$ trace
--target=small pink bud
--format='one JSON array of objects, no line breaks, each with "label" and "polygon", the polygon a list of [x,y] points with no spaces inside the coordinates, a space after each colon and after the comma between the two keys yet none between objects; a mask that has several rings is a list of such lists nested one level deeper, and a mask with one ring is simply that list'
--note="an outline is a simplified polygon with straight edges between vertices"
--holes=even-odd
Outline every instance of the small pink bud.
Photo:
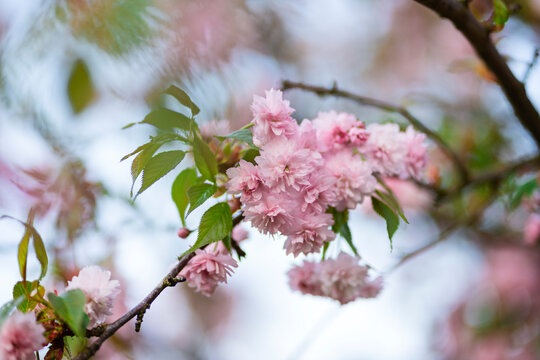
[{"label": "small pink bud", "polygon": [[179,237],[183,239],[187,238],[189,236],[191,232],[190,230],[184,227],[179,229],[177,234],[178,236]]}]

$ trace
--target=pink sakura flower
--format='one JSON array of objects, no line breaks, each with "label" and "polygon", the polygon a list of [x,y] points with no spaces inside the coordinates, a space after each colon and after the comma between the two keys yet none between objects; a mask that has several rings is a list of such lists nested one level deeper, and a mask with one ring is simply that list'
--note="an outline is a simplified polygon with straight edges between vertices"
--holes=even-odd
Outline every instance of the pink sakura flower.
[{"label": "pink sakura flower", "polygon": [[324,212],[329,204],[336,201],[336,193],[334,187],[337,179],[331,175],[325,168],[320,168],[319,171],[313,172],[312,173],[309,178],[309,184],[305,186],[302,190],[303,199],[302,210],[304,212],[308,210],[314,211],[319,213]]},{"label": "pink sakura flower", "polygon": [[287,254],[292,253],[295,257],[302,253],[306,255],[311,253],[319,252],[325,242],[329,242],[335,239],[335,233],[330,230],[329,228],[333,223],[332,215],[325,213],[308,213],[299,218],[295,219],[296,226],[291,233],[285,233],[289,236],[284,245]]},{"label": "pink sakura flower", "polygon": [[427,164],[427,145],[425,144],[426,136],[425,134],[415,131],[413,127],[409,125],[404,135],[405,140],[408,146],[408,151],[405,160],[406,173],[401,175],[404,176],[408,175],[419,180]]},{"label": "pink sakura flower", "polygon": [[524,242],[528,245],[533,245],[537,243],[539,239],[540,235],[540,215],[535,213],[530,214],[526,221],[525,225],[524,236]]},{"label": "pink sakura flower", "polygon": [[317,151],[318,145],[317,131],[314,127],[312,121],[308,120],[309,119],[304,119],[300,124],[298,128],[298,132],[296,140],[299,147],[309,149],[313,151]]},{"label": "pink sakura flower", "polygon": [[35,358],[34,351],[42,349],[46,340],[43,334],[45,329],[37,323],[34,313],[22,313],[16,310],[12,315],[7,318],[0,328],[0,359],[5,360],[31,360]]},{"label": "pink sakura flower", "polygon": [[287,274],[289,278],[289,285],[292,290],[300,291],[304,294],[308,294],[322,296],[322,294],[318,280],[316,275],[318,270],[319,264],[314,262],[304,261],[303,266],[296,266],[289,270]]},{"label": "pink sakura flower", "polygon": [[358,264],[359,257],[353,257],[345,253],[341,252],[336,259],[329,259],[321,263],[321,269],[319,275],[319,279],[323,295],[339,301],[342,305],[350,302],[362,297],[367,298],[377,296],[382,288],[382,279],[379,278],[373,281],[369,280],[368,275],[368,268]]},{"label": "pink sakura flower", "polygon": [[178,274],[186,278],[188,286],[194,288],[199,292],[206,296],[211,296],[219,283],[227,283],[227,276],[231,275],[233,271],[232,267],[238,267],[237,263],[230,255],[214,251],[209,247],[205,249],[199,249],[195,251],[196,255],[189,261],[185,268]]},{"label": "pink sakura flower", "polygon": [[368,268],[359,264],[359,257],[354,257],[342,252],[337,259],[328,259],[319,263],[314,263],[305,261],[302,266],[295,267],[288,272],[289,284],[292,289],[300,291],[305,294],[329,297],[338,301],[343,305],[359,298],[372,298],[377,296],[382,289],[383,281],[381,277],[371,280],[369,279]]},{"label": "pink sakura flower", "polygon": [[244,213],[246,221],[250,221],[252,225],[258,229],[262,234],[275,234],[280,231],[285,232],[290,228],[294,221],[294,219],[291,213],[291,209],[296,209],[291,200],[286,193],[280,193],[275,195],[269,195],[265,196],[259,201],[247,204],[245,207]]},{"label": "pink sakura flower", "polygon": [[294,110],[290,105],[289,100],[282,100],[282,91],[272,89],[266,92],[266,98],[255,95],[251,107],[254,118],[253,137],[254,144],[259,147],[279,137],[288,138],[294,137],[297,131],[298,126],[296,122],[290,115]]},{"label": "pink sakura flower", "polygon": [[[345,145],[350,144],[352,139],[349,132],[354,128],[359,129],[364,127],[363,123],[357,120],[355,116],[351,114],[343,112],[338,113],[334,111],[328,112],[320,112],[317,117],[313,120],[313,124],[317,131],[320,152],[325,152],[330,150],[343,148]],[[358,130],[354,130],[353,133],[355,142],[359,142],[360,137]]]},{"label": "pink sakura flower", "polygon": [[215,120],[205,123],[200,126],[200,130],[201,136],[205,139],[211,139],[215,136],[223,136],[228,135],[231,131],[230,125],[229,121],[225,120]]},{"label": "pink sakura flower", "polygon": [[295,141],[287,140],[279,140],[265,145],[261,149],[261,155],[254,159],[260,167],[260,172],[266,185],[276,191],[285,191],[287,186],[297,190],[302,186],[309,185],[308,177],[319,165],[322,161],[319,153],[297,146],[298,145]]},{"label": "pink sakura flower", "polygon": [[372,193],[375,189],[377,182],[375,178],[372,174],[372,170],[370,164],[362,159],[359,155],[355,155],[350,151],[345,150],[329,155],[326,159],[326,167],[331,174],[336,178],[335,191],[335,202],[331,204],[339,211],[346,209],[354,209],[358,203],[362,201],[364,196]]},{"label": "pink sakura flower", "polygon": [[364,124],[360,122],[361,126],[354,127],[349,130],[349,138],[352,145],[359,147],[364,145],[367,141],[369,137],[369,133],[365,128]]},{"label": "pink sakura flower", "polygon": [[105,321],[106,317],[112,314],[112,310],[114,299],[120,292],[120,284],[118,280],[110,280],[111,273],[102,269],[98,266],[87,266],[80,271],[78,276],[74,276],[71,281],[68,281],[68,285],[66,291],[77,289],[82,290],[86,297],[85,311],[88,315],[90,320],[89,325],[90,328]]},{"label": "pink sakura flower", "polygon": [[240,160],[239,166],[227,169],[227,175],[230,179],[227,185],[229,193],[237,194],[240,193],[242,201],[245,203],[252,200],[259,200],[261,199],[264,186],[262,183],[262,178],[260,172],[260,168],[244,160]]},{"label": "pink sakura flower", "polygon": [[232,233],[231,235],[232,239],[238,242],[242,241],[247,239],[249,235],[247,230],[242,226],[241,225],[237,225],[232,229]]},{"label": "pink sakura flower", "polygon": [[405,163],[409,148],[407,143],[404,138],[404,134],[400,130],[397,124],[388,123],[388,124],[370,124],[367,129],[370,135],[364,146],[362,147],[361,152],[372,164],[374,171],[379,172],[384,175],[401,175],[405,169]]}]

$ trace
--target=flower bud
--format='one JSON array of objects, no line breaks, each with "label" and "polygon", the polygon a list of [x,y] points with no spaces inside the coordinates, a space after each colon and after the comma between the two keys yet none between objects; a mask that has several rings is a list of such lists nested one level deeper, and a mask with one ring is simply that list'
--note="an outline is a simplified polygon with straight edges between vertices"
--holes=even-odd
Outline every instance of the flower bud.
[{"label": "flower bud", "polygon": [[183,227],[179,229],[177,234],[178,236],[179,237],[183,239],[187,238],[190,234],[191,232],[190,230],[184,227]]}]

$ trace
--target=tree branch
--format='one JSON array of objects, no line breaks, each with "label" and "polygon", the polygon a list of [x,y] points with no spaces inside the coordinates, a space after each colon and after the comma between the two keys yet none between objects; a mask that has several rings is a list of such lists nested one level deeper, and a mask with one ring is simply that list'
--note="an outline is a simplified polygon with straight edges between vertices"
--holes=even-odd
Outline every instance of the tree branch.
[{"label": "tree branch", "polygon": [[500,86],[505,94],[521,124],[527,129],[534,139],[538,147],[540,147],[540,116],[528,97],[524,85],[514,75],[509,68],[504,58],[498,51],[491,40],[489,32],[478,22],[467,8],[455,0],[413,0],[432,10],[442,17],[450,20],[454,25],[467,39],[473,47],[480,58],[497,79]]},{"label": "tree branch", "polygon": [[366,106],[373,107],[384,111],[397,113],[406,119],[412,125],[420,131],[424,133],[435,142],[448,157],[452,161],[458,172],[462,183],[466,183],[470,177],[467,169],[459,157],[439,135],[428,128],[418,119],[411,114],[406,108],[391,103],[368,97],[357,95],[347,91],[338,89],[335,83],[332,88],[321,87],[285,80],[282,83],[282,90],[295,89],[299,89],[311,92],[321,96],[332,96],[346,98],[354,101],[361,105]]},{"label": "tree branch", "polygon": [[105,326],[105,329],[97,339],[74,358],[74,360],[86,360],[93,356],[100,348],[103,343],[125,324],[132,319],[147,310],[153,302],[161,293],[164,289],[177,283],[176,278],[180,272],[195,255],[195,253],[193,252],[184,256],[164,278],[142,301],[120,318],[111,324]]}]

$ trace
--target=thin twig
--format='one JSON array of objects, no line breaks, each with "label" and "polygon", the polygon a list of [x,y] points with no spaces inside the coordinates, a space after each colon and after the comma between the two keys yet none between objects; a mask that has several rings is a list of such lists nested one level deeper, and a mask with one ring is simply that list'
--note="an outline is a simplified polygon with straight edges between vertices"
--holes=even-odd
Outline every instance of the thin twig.
[{"label": "thin twig", "polygon": [[523,77],[522,82],[525,84],[527,81],[532,71],[532,70],[536,64],[540,55],[540,48],[535,48],[535,49],[532,60],[530,61]]},{"label": "thin twig", "polygon": [[418,119],[414,116],[404,107],[376,99],[355,94],[344,90],[340,90],[335,83],[332,88],[323,87],[306,84],[299,82],[295,82],[284,80],[282,83],[282,90],[295,89],[299,89],[311,92],[321,96],[332,96],[346,98],[354,101],[361,105],[366,106],[373,107],[384,111],[397,113],[406,119],[412,125],[420,131],[424,133],[436,143],[437,143],[443,152],[450,158],[459,174],[462,183],[466,183],[470,177],[467,169],[459,157],[439,135],[428,128]]},{"label": "thin twig", "polygon": [[120,318],[114,322],[106,326],[104,331],[97,339],[74,358],[74,360],[86,360],[93,356],[99,349],[104,342],[129,321],[148,308],[149,308],[152,303],[161,293],[164,289],[170,286],[174,286],[177,282],[174,280],[180,272],[195,255],[194,251],[184,256],[165,277],[142,301]]},{"label": "thin twig", "polygon": [[449,19],[460,32],[464,35],[475,50],[480,59],[482,59],[487,67],[496,78],[498,83],[505,94],[512,107],[516,116],[524,127],[528,130],[540,148],[540,115],[529,98],[523,83],[516,78],[508,66],[505,59],[498,51],[491,39],[489,32],[476,19],[470,11],[456,0],[413,0],[435,12],[441,17]]},{"label": "thin twig", "polygon": [[[498,192],[493,188],[490,196],[486,200],[481,207],[468,217],[466,221],[462,222],[456,222],[440,232],[437,239],[406,255],[401,258],[399,262],[390,269],[386,274],[387,276],[408,261],[413,258],[421,254],[447,239],[451,235],[456,231],[461,228],[470,226],[478,222],[482,217],[486,209],[490,207],[497,198]],[[496,183],[501,180],[495,179],[491,183]]]}]

